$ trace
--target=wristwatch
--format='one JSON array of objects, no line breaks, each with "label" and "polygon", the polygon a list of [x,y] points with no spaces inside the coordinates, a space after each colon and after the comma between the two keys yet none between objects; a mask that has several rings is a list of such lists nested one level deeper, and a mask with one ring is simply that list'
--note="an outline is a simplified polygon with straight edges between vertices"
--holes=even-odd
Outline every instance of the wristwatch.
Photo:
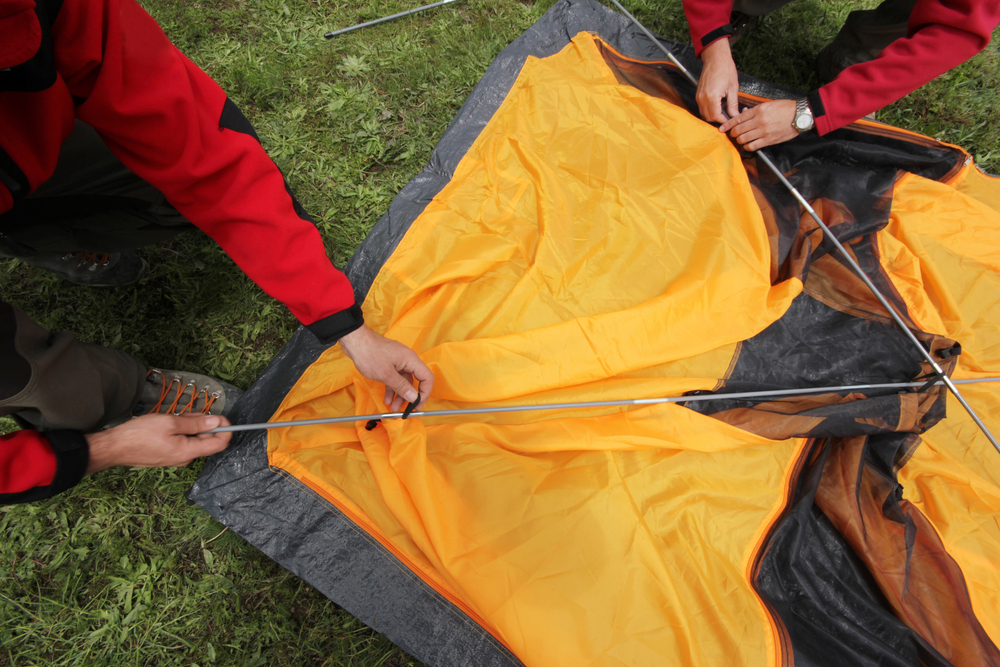
[{"label": "wristwatch", "polygon": [[812,111],[806,98],[801,98],[796,103],[796,112],[791,125],[800,133],[811,130],[815,127]]}]

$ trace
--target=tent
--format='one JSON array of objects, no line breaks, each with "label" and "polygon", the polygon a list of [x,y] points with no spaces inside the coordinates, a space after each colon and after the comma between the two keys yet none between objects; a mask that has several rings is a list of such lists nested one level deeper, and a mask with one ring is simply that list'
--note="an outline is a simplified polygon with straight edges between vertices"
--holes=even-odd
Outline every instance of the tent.
[{"label": "tent", "polygon": [[[404,188],[346,267],[370,326],[417,349],[439,378],[429,409],[714,394],[713,400],[668,405],[421,419],[252,432],[212,459],[188,496],[221,522],[428,665],[1000,665],[1000,455],[940,386],[910,391],[857,391],[750,400],[725,397],[740,391],[926,380],[929,367],[778,181],[696,115],[692,88],[624,18],[589,0],[563,0],[498,56],[446,132],[425,169]],[[959,148],[878,123],[861,122],[823,138],[804,136],[769,151],[951,377],[964,380],[1000,375],[1000,187]],[[287,420],[382,412],[379,387],[360,376],[336,346],[325,349],[301,329],[240,401],[236,421]],[[962,390],[994,432],[1000,432],[1000,388],[972,383]],[[790,93],[750,81],[743,102]]]}]

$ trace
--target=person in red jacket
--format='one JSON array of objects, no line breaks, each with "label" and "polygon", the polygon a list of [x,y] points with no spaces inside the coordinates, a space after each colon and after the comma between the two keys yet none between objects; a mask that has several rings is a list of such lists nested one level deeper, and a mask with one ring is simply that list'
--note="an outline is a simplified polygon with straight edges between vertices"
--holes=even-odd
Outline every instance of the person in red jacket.
[{"label": "person in red jacket", "polygon": [[[0,257],[18,257],[77,283],[97,285],[122,284],[139,279],[146,266],[132,250],[194,226],[211,236],[255,283],[283,304],[323,343],[339,342],[362,375],[385,384],[385,403],[396,411],[409,401],[425,402],[433,387],[433,374],[412,350],[367,328],[348,279],[328,259],[318,230],[295,200],[276,165],[266,156],[250,123],[216,83],[171,44],[152,18],[133,0],[0,0]],[[152,369],[118,350],[78,342],[70,333],[50,333],[12,305],[0,300],[0,415],[13,414],[26,429],[0,437],[0,503],[42,499],[75,485],[84,474],[116,465],[145,466],[178,465],[225,448],[229,435],[197,435],[227,421],[214,414],[225,399],[225,387],[204,390],[207,377]],[[150,414],[126,421],[137,405],[151,413],[189,411],[199,415]]]},{"label": "person in red jacket", "polygon": [[738,112],[738,75],[729,47],[734,28],[730,23],[732,10],[754,17],[777,9],[792,0],[682,0],[695,50],[704,63],[696,97],[702,117],[716,123],[749,151],[791,139],[812,128],[823,136],[895,101],[980,52],[989,43],[992,31],[1000,24],[1000,3],[984,0],[887,0],[873,10],[852,12],[834,42],[820,53],[819,63],[822,77],[830,81],[801,100],[775,100]]}]

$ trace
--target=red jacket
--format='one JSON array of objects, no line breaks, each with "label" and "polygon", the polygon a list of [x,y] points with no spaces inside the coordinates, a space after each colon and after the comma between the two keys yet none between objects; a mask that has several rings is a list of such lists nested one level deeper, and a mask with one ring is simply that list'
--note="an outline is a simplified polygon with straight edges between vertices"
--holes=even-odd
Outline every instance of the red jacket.
[{"label": "red jacket", "polygon": [[[171,44],[154,20],[133,0],[36,0],[0,0],[0,214],[10,210],[17,200],[37,188],[53,174],[61,144],[69,137],[76,117],[93,126],[114,154],[140,177],[157,187],[187,219],[211,236],[263,290],[286,305],[297,318],[326,343],[360,327],[363,321],[348,279],[328,260],[319,231],[294,201],[278,168],[266,155],[250,125],[218,85]],[[0,495],[53,484],[61,465],[79,467],[79,455],[67,455],[37,432],[23,431],[0,439]]]},{"label": "red jacket", "polygon": [[[992,31],[1000,24],[1000,3],[995,0],[918,0],[910,16],[907,37],[895,40],[874,60],[847,67],[834,81],[809,94],[809,100],[820,136],[842,127],[897,100],[978,53],[989,43]],[[732,0],[683,0],[684,11],[688,20],[694,47],[697,55],[711,43],[733,33],[729,21],[732,8]]]}]

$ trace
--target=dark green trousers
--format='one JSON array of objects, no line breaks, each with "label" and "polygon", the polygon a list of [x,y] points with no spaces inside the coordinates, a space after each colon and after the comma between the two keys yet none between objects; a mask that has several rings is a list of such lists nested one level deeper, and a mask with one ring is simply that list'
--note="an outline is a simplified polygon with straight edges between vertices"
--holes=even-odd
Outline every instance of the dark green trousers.
[{"label": "dark green trousers", "polygon": [[[820,75],[827,81],[831,80],[841,71],[850,65],[873,60],[893,41],[906,36],[908,21],[916,0],[885,0],[875,9],[850,12],[844,25],[830,46],[832,57]],[[759,16],[775,11],[793,0],[734,0],[734,10],[753,16]]]},{"label": "dark green trousers", "polygon": [[[158,190],[131,172],[110,152],[91,127],[77,121],[73,135],[63,144],[55,174],[32,194],[16,203],[10,211],[0,215],[0,257],[15,257],[28,252],[85,252],[112,253],[161,242],[194,227],[175,210]],[[148,368],[125,352],[80,342],[70,332],[50,332],[12,305],[0,300],[0,415],[13,415],[39,429],[71,428],[90,432],[113,420],[127,415],[138,401]]]},{"label": "dark green trousers", "polygon": [[114,419],[127,416],[138,401],[147,371],[146,366],[124,352],[101,346],[79,342],[70,332],[52,333],[32,320],[24,312],[0,300],[0,415],[14,414],[29,425],[42,430],[66,428],[92,432]]},{"label": "dark green trousers", "polygon": [[163,241],[194,227],[166,201],[163,194],[129,170],[111,152],[91,127],[77,120],[72,136],[62,145],[56,169],[52,177],[31,194],[16,203],[9,212],[0,215],[0,253],[4,253],[3,242],[9,247],[5,254],[12,255],[20,247],[43,252],[72,252],[79,251],[109,253],[131,250]]}]

